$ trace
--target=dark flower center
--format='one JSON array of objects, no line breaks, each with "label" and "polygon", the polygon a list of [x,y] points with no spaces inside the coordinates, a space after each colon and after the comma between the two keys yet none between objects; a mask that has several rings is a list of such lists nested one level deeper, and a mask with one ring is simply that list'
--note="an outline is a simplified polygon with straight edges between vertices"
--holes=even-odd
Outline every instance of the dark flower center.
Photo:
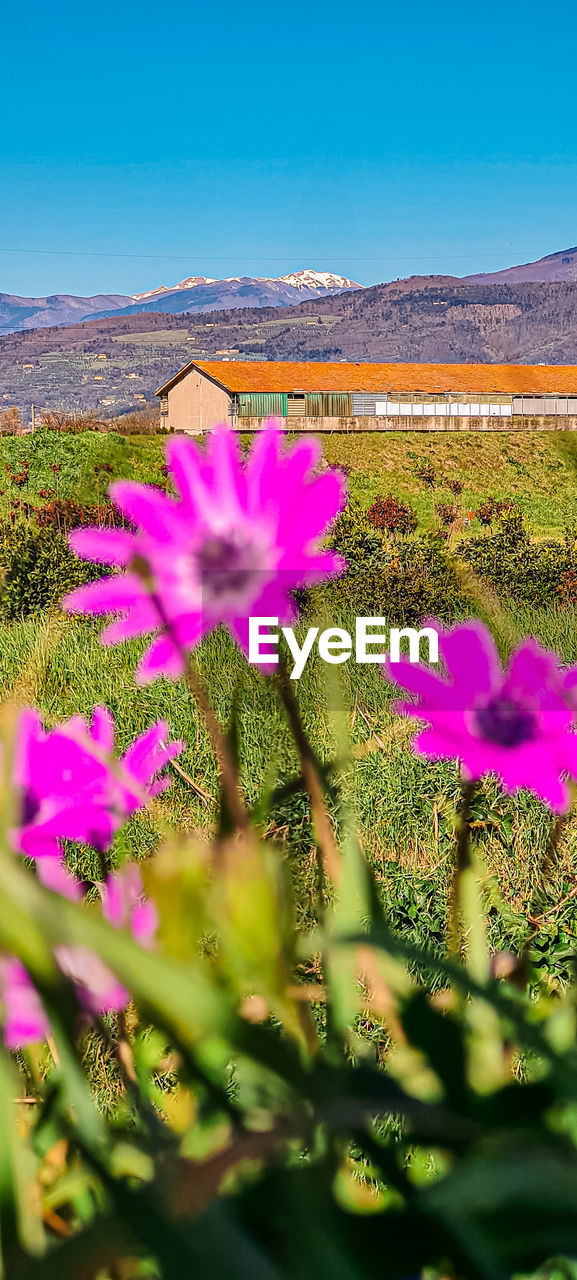
[{"label": "dark flower center", "polygon": [[497,696],[484,706],[476,709],[475,715],[477,726],[482,736],[489,741],[505,747],[512,748],[531,740],[536,736],[536,722],[533,713],[526,707],[506,697]]},{"label": "dark flower center", "polygon": [[244,542],[230,534],[210,537],[196,552],[196,559],[201,577],[203,593],[208,600],[217,601],[227,595],[243,592],[251,588],[263,569],[254,545]]},{"label": "dark flower center", "polygon": [[89,832],[86,842],[95,849],[98,853],[103,854],[107,849],[110,843],[109,837],[102,830],[93,830]]},{"label": "dark flower center", "polygon": [[33,791],[27,788],[22,792],[22,797],[21,821],[23,826],[33,822],[39,812],[40,806],[40,801]]}]

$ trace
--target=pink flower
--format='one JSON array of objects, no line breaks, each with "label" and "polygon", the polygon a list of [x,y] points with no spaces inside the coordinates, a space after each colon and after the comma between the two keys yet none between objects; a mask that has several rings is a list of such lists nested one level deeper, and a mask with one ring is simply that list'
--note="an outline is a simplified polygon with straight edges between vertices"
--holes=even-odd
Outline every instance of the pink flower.
[{"label": "pink flower", "polygon": [[84,1012],[89,1015],[97,1015],[113,1011],[117,1012],[126,1007],[130,995],[97,954],[84,946],[61,946],[55,949],[55,956],[60,970],[75,986],[79,1002]]},{"label": "pink flower", "polygon": [[[13,957],[0,958],[0,1002],[2,1010],[3,1039],[7,1049],[14,1050],[45,1039],[50,1030],[49,1021],[37,990],[21,962]],[[79,1003],[85,1015],[89,1017],[125,1008],[129,999],[129,993],[96,953],[86,947],[62,945],[55,948],[55,956],[59,969],[75,986]],[[157,926],[156,907],[143,897],[141,876],[138,867],[132,864],[108,879],[102,890],[102,914],[115,927],[129,929],[136,941],[147,947],[153,945]]]},{"label": "pink flower", "polygon": [[[141,634],[154,636],[137,673],[143,683],[163,674],[176,679],[183,671],[183,652],[196,646],[204,634],[223,622],[243,649],[248,650],[248,616],[275,616],[283,623],[293,620],[296,610],[290,592],[342,572],[346,565],[335,553],[320,548],[320,541],[344,502],[343,475],[329,470],[318,476],[313,473],[320,451],[316,440],[304,439],[287,451],[281,451],[282,433],[272,421],[257,438],[247,462],[243,464],[236,435],[223,424],[214,429],[204,453],[189,438],[177,437],[167,443],[167,462],[178,497],[174,498],[155,487],[127,481],[114,482],[109,491],[113,501],[138,530],[78,529],[71,534],[70,544],[79,556],[122,568],[123,572],[78,588],[62,604],[70,612],[91,614],[114,613],[118,617],[102,632],[102,643],[113,644]],[[133,566],[136,559],[147,564],[153,583],[153,594]]]},{"label": "pink flower", "polygon": [[[113,927],[129,929],[134,939],[144,947],[150,947],[154,942],[158,923],[155,904],[144,898],[140,870],[135,864],[130,864],[108,879],[102,889],[102,915]],[[129,993],[94,952],[84,946],[57,947],[55,954],[60,968],[78,987],[80,1001],[87,1013],[98,1014],[124,1008],[129,1001]]]},{"label": "pink flower", "polygon": [[157,911],[154,903],[143,897],[142,878],[137,864],[129,864],[119,872],[108,878],[102,890],[102,908],[105,919],[116,928],[130,928],[135,939],[143,946],[150,946],[155,938],[158,925]]},{"label": "pink flower", "polygon": [[49,1022],[38,993],[21,962],[13,957],[0,958],[0,1003],[2,1007],[2,1021],[4,1046],[9,1050],[14,1051],[32,1043],[37,1043],[45,1039],[49,1033]]},{"label": "pink flower", "polygon": [[[184,744],[168,741],[168,726],[160,720],[142,734],[116,763],[112,757],[115,734],[112,716],[105,708],[96,708],[90,725],[79,715],[50,731],[44,731],[38,714],[29,708],[20,715],[13,776],[23,798],[23,824],[11,833],[14,850],[35,859],[38,876],[44,885],[67,899],[78,900],[83,896],[82,887],[66,869],[61,841],[68,839],[89,842],[103,850],[127,816],[169,785],[169,779],[158,775],[168,761],[180,753]],[[41,1040],[49,1033],[48,1019],[38,993],[22,964],[14,957],[0,956],[0,1002],[5,1046],[12,1049]],[[87,1017],[124,1008],[130,995],[97,954],[84,946],[63,944],[55,948],[55,959],[62,973],[75,984],[80,1005]],[[104,918],[115,927],[129,929],[137,943],[147,947],[154,943],[157,925],[156,908],[143,898],[141,875],[136,866],[129,866],[106,881],[101,890],[101,907]]]},{"label": "pink flower", "polygon": [[[101,850],[105,849],[127,817],[170,784],[169,778],[157,776],[165,765],[182,751],[183,743],[170,741],[166,722],[158,721],[136,739],[115,766],[110,758],[114,750],[115,732],[113,717],[106,708],[96,707],[90,725],[79,715],[52,730],[44,731],[38,712],[32,709],[23,710],[19,721],[14,772],[14,779],[22,794],[22,823],[12,835],[14,849],[37,860],[62,859],[62,841],[66,839],[88,843]],[[41,874],[46,884],[63,892],[66,878],[65,870],[44,870]]]},{"label": "pink flower", "polygon": [[499,775],[507,792],[527,787],[557,811],[564,812],[569,806],[569,790],[564,776],[577,777],[577,736],[571,732],[575,717],[575,700],[572,689],[577,680],[577,669],[564,673],[555,654],[545,651],[534,639],[525,640],[512,655],[503,672],[496,645],[488,629],[477,620],[446,631],[439,630],[439,650],[446,668],[446,678],[405,659],[393,665],[388,659],[385,666],[390,679],[417,697],[417,702],[401,703],[399,711],[429,723],[413,740],[414,751],[431,759],[461,759],[465,776],[474,781],[490,771]]}]

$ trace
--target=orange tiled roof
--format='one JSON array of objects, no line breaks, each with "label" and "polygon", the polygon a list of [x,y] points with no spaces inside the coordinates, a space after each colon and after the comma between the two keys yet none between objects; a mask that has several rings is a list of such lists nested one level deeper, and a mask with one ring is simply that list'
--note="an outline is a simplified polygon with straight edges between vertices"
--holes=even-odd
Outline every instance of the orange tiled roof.
[{"label": "orange tiled roof", "polygon": [[551,394],[577,394],[577,365],[538,365],[454,364],[362,363],[215,361],[192,361],[161,387],[158,393],[165,393],[192,369],[199,369],[232,393],[271,392],[327,392],[408,393]]}]

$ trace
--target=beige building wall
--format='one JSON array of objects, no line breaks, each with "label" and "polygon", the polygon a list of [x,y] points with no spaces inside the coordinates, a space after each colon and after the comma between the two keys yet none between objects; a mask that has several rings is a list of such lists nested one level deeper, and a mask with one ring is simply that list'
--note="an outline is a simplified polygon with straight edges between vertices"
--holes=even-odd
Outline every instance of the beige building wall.
[{"label": "beige building wall", "polygon": [[207,430],[218,422],[229,422],[229,394],[193,369],[168,391],[168,417],[163,419],[169,427],[178,430],[198,434]]},{"label": "beige building wall", "polygon": [[[529,416],[514,415],[506,418],[490,417],[453,417],[449,418],[398,416],[364,416],[337,418],[317,417],[290,417],[282,421],[283,428],[292,433],[319,432],[347,433],[364,432],[425,432],[462,433],[495,432],[508,433],[518,431],[577,431],[577,417],[557,415]],[[235,426],[239,431],[254,432],[262,430],[268,419],[254,417],[236,419]]]},{"label": "beige building wall", "polygon": [[[381,432],[475,432],[544,430],[549,431],[577,431],[577,418],[573,416],[553,415],[534,416],[514,415],[506,418],[492,417],[461,417],[363,416],[338,418],[306,417],[291,417],[283,421],[283,427],[291,432],[343,432],[348,433],[374,431]],[[225,422],[239,430],[248,432],[261,431],[268,418],[230,418],[230,394],[194,369],[172,387],[167,395],[168,415],[161,418],[162,422],[175,430],[199,434],[208,430],[218,422]]]}]

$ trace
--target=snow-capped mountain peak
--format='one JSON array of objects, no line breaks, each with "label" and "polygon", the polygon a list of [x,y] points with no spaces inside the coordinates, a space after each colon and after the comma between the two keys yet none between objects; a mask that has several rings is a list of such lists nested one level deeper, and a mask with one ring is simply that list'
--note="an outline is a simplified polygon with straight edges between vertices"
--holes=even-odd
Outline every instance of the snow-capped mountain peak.
[{"label": "snow-capped mountain peak", "polygon": [[160,286],[155,289],[130,296],[133,303],[147,300],[161,295],[195,287],[201,285],[215,283],[214,279],[200,276],[192,276],[173,286]]},{"label": "snow-capped mountain peak", "polygon": [[361,288],[356,282],[335,273],[305,269],[279,277],[259,277],[255,278],[239,276],[229,277],[223,280],[200,276],[190,276],[173,286],[163,285],[155,289],[133,295],[130,300],[132,304],[151,302],[165,295],[174,294],[210,285],[242,284],[247,285],[255,284],[269,286],[272,290],[277,292],[285,286],[310,295]]},{"label": "snow-capped mountain peak", "polygon": [[333,273],[318,271],[311,269],[304,269],[297,272],[279,277],[279,281],[300,289],[339,290],[355,289],[363,287],[348,278]]},{"label": "snow-capped mountain peak", "polygon": [[171,314],[192,314],[240,308],[289,307],[362,286],[343,276],[335,273],[306,269],[275,278],[238,276],[221,279],[195,275],[186,278],[173,286],[164,285],[129,296],[120,294],[98,295],[90,297],[56,294],[49,297],[28,298],[0,293],[0,335],[29,329],[74,324],[90,319],[103,319],[113,315],[126,315],[156,312]]}]

